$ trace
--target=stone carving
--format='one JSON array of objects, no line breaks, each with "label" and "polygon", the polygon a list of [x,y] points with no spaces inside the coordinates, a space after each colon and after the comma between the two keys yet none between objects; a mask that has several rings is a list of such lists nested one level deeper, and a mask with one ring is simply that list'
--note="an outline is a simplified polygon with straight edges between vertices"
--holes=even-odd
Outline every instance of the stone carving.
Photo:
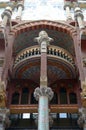
[{"label": "stone carving", "polygon": [[44,31],[42,31],[39,33],[39,37],[36,37],[35,40],[36,41],[40,44],[44,41],[46,41],[46,42],[48,46],[50,42],[54,40],[53,39],[49,37],[48,36],[47,32],[43,30]]},{"label": "stone carving", "polygon": [[77,122],[80,127],[84,127],[83,126],[86,122],[86,109],[85,108],[81,108],[80,112],[79,113],[79,117],[77,121]]},{"label": "stone carving", "polygon": [[3,81],[0,81],[0,107],[2,108],[6,107],[6,90],[5,85]]},{"label": "stone carving", "polygon": [[37,87],[34,92],[34,96],[38,102],[39,97],[42,96],[47,96],[49,99],[50,101],[52,99],[54,94],[51,88],[47,87],[40,87],[42,88]]}]

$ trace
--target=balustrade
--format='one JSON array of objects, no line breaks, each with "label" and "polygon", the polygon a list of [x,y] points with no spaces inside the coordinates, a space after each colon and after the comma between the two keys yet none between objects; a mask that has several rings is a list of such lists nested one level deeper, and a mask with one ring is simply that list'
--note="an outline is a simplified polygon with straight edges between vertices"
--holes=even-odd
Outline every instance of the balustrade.
[{"label": "balustrade", "polygon": [[[72,55],[64,49],[63,49],[59,47],[53,46],[52,45],[47,48],[48,50],[47,49],[47,53],[50,57],[50,55],[54,56],[58,58],[60,58],[64,60],[66,60],[66,62],[68,62],[72,64],[74,66],[75,66],[74,63],[74,61]],[[40,48],[39,46],[33,46],[35,47],[30,47],[23,50],[16,56],[14,64],[14,67],[20,62],[25,59],[33,56],[40,56],[41,55]]]}]

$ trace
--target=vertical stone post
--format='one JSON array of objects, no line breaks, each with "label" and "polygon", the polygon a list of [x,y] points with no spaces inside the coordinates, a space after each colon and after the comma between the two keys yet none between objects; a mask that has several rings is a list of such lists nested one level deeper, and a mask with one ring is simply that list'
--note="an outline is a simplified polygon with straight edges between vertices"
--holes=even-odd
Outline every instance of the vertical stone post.
[{"label": "vertical stone post", "polygon": [[71,7],[71,2],[69,1],[65,1],[64,5],[64,9],[66,12],[66,16],[68,21],[73,19],[72,18],[70,11]]},{"label": "vertical stone post", "polygon": [[18,14],[16,18],[16,19],[21,20],[22,12],[22,11],[24,8],[23,2],[21,2],[17,4],[17,8],[18,10],[17,14]]},{"label": "vertical stone post", "polygon": [[2,17],[3,21],[2,22],[1,27],[5,28],[8,22],[10,23],[10,28],[11,26],[11,21],[12,9],[11,7],[7,7],[3,13],[2,12]]},{"label": "vertical stone post", "polygon": [[41,67],[40,74],[40,88],[36,88],[34,92],[34,98],[35,96],[36,100],[39,100],[39,108],[38,113],[39,111],[38,116],[39,114],[38,119],[38,130],[49,130],[49,112],[48,101],[52,99],[53,95],[53,93],[51,89],[52,88],[47,87],[47,47],[52,40],[52,38],[48,37],[48,35],[45,31],[41,31],[39,34],[39,37],[35,38],[35,40],[39,43],[41,50],[41,65],[40,69]]},{"label": "vertical stone post", "polygon": [[74,15],[75,19],[78,23],[80,29],[83,29],[85,27],[84,24],[83,20],[84,18],[83,14],[80,8],[81,7],[75,7]]}]

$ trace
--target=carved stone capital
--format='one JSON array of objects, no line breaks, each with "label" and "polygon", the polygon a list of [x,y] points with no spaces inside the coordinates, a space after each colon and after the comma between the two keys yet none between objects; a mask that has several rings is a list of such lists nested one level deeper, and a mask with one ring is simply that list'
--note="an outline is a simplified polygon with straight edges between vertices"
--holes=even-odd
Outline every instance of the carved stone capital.
[{"label": "carved stone capital", "polygon": [[6,17],[7,15],[8,19],[11,19],[12,12],[12,8],[11,7],[7,7],[4,12],[3,12],[1,16],[2,16],[2,20],[3,19],[5,15]]},{"label": "carved stone capital", "polygon": [[19,7],[23,7],[21,8],[24,9],[24,6],[22,2],[21,2],[17,4],[17,10]]},{"label": "carved stone capital", "polygon": [[78,7],[76,7],[74,13],[75,20],[77,21],[77,18],[78,16],[81,17],[82,21],[84,18],[84,16],[80,8]]},{"label": "carved stone capital", "polygon": [[40,45],[43,41],[44,43],[45,41],[48,46],[50,42],[54,40],[53,39],[49,37],[48,36],[47,32],[46,31],[42,31],[39,33],[39,37],[36,37],[35,39],[36,43],[37,41]]},{"label": "carved stone capital", "polygon": [[52,99],[54,94],[51,88],[47,87],[40,87],[42,88],[37,87],[34,92],[34,96],[36,99],[37,101],[40,97],[41,96],[47,96],[49,99],[50,101]]}]

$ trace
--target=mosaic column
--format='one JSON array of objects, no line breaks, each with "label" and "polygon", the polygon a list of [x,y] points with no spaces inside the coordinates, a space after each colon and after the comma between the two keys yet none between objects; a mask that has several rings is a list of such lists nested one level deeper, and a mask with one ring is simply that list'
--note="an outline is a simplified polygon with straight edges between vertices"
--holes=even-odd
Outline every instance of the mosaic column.
[{"label": "mosaic column", "polygon": [[67,21],[68,20],[72,20],[72,17],[70,12],[71,6],[71,2],[69,1],[65,1],[64,4],[64,9],[66,12]]},{"label": "mosaic column", "polygon": [[40,89],[39,87],[35,89],[34,94],[34,98],[35,96],[36,100],[39,100],[39,104],[38,117],[38,130],[49,130],[49,110],[48,101],[52,99],[53,95],[53,93],[51,89],[52,88],[47,87],[47,47],[49,44],[53,39],[47,36],[49,35],[44,31],[42,31],[39,33],[39,37],[35,38],[35,40],[39,43],[41,50],[41,65],[40,69],[41,67],[40,72]]},{"label": "mosaic column", "polygon": [[21,2],[17,4],[17,8],[18,10],[16,19],[21,20],[22,12],[22,11],[24,8],[23,2]]},{"label": "mosaic column", "polygon": [[5,28],[8,22],[10,23],[10,27],[11,25],[11,21],[12,9],[11,7],[7,7],[3,13],[2,12],[2,16],[1,14],[3,20],[2,23],[1,27]]},{"label": "mosaic column", "polygon": [[80,29],[82,29],[86,26],[84,26],[84,20],[83,22],[84,17],[82,12],[80,8],[81,7],[76,6],[78,7],[75,7],[74,15],[75,19],[78,23]]}]

